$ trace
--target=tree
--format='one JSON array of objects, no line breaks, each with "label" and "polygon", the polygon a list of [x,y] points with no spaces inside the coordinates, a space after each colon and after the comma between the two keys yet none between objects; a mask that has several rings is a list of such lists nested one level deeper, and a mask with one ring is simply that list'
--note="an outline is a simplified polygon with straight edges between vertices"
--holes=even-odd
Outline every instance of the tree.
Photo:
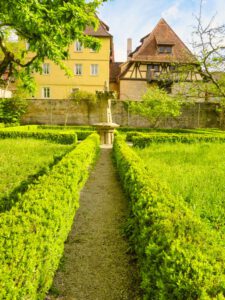
[{"label": "tree", "polygon": [[178,117],[181,113],[181,109],[183,102],[177,97],[169,95],[166,91],[157,87],[152,87],[147,90],[147,92],[142,96],[141,101],[134,101],[130,102],[129,106],[129,110],[134,113],[142,116],[148,119],[152,126],[157,126],[158,121],[162,118],[170,117],[174,117],[174,118]]},{"label": "tree", "polygon": [[203,82],[197,85],[198,89],[206,94],[206,98],[207,100],[207,95],[211,95],[215,97],[220,97],[222,104],[225,104],[225,41],[225,24],[219,25],[220,26],[215,25],[216,16],[213,16],[208,24],[204,24],[202,15],[203,7],[203,0],[200,0],[200,8],[198,16],[196,16],[196,26],[194,27],[193,38],[193,47],[200,66]]},{"label": "tree", "polygon": [[[12,76],[18,76],[26,79],[30,79],[33,70],[38,71],[46,57],[67,70],[62,61],[68,57],[68,46],[75,40],[79,40],[84,46],[96,49],[100,47],[99,40],[84,34],[85,26],[91,26],[95,29],[98,25],[98,20],[96,16],[96,10],[105,0],[93,0],[89,1],[83,0],[15,0],[0,0],[0,55],[1,59],[0,66],[0,78],[3,74],[8,73],[8,79]],[[8,38],[12,33],[28,43],[29,49],[21,48],[16,51],[9,45],[13,44],[8,42]],[[34,53],[33,57],[29,60],[26,59],[28,51]],[[23,68],[23,72],[18,71]]]}]

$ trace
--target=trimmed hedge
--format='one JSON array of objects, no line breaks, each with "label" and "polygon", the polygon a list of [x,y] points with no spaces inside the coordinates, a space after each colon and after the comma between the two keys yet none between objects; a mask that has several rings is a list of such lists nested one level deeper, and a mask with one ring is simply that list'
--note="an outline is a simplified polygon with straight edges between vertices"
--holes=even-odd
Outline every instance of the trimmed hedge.
[{"label": "trimmed hedge", "polygon": [[[85,139],[91,134],[95,131],[95,128],[91,126],[67,126],[51,125],[53,126],[47,125],[38,125],[37,127],[38,129],[51,130],[56,130],[54,129],[61,130],[66,130],[75,131],[75,132],[77,135],[77,139],[79,140],[83,140]],[[34,126],[36,125],[31,125]]]},{"label": "trimmed hedge", "polygon": [[78,131],[76,130],[81,131],[93,131],[96,129],[92,126],[82,126],[76,125],[72,126],[68,125],[70,126],[56,125],[28,125],[31,126],[37,126],[38,129],[60,130],[73,130]]},{"label": "trimmed hedge", "polygon": [[198,299],[204,300],[211,299],[225,299],[225,244],[221,236],[217,232],[213,230],[189,209],[182,198],[176,198],[171,195],[170,191],[159,182],[153,175],[148,173],[143,162],[139,157],[125,142],[121,137],[117,137],[114,142],[114,155],[121,180],[124,188],[130,200],[130,205],[131,211],[127,229],[131,244],[137,255],[142,281],[141,286],[144,292],[144,299],[159,300],[177,300]]},{"label": "trimmed hedge", "polygon": [[117,131],[127,133],[131,132],[148,133],[160,132],[163,133],[187,133],[197,134],[216,133],[225,133],[225,131],[220,129],[214,128],[205,128],[191,129],[173,128],[147,128],[129,127],[121,127],[117,129],[119,130]]},{"label": "trimmed hedge", "polygon": [[77,142],[77,136],[75,132],[71,131],[57,131],[49,130],[51,131],[36,129],[36,130],[32,128],[33,129],[29,130],[26,127],[22,126],[20,127],[12,127],[0,129],[0,138],[4,139],[5,138],[27,138],[44,139],[63,144],[72,144]]},{"label": "trimmed hedge", "polygon": [[200,142],[217,142],[224,143],[225,141],[225,135],[200,134],[201,135],[195,134],[162,134],[164,133],[151,134],[131,133],[127,135],[127,141],[132,141],[134,146],[141,148],[148,146],[152,143],[174,143],[178,142],[183,143],[188,143],[188,144]]},{"label": "trimmed hedge", "polygon": [[0,299],[12,300],[13,299],[27,299],[32,300],[39,299],[43,299],[51,285],[54,274],[57,268],[64,249],[64,244],[72,225],[75,213],[78,207],[79,193],[88,177],[90,166],[95,162],[99,147],[99,137],[96,133],[90,136],[62,159],[58,164],[54,166],[51,172],[41,177],[38,184],[29,187],[28,191],[22,196],[20,200],[11,210],[0,215],[0,247],[1,251],[0,262],[1,269],[0,276]]}]

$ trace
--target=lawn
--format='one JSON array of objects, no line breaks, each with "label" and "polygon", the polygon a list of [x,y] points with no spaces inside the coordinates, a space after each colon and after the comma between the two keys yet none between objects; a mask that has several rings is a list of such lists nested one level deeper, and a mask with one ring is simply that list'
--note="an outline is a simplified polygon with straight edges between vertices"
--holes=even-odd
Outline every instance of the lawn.
[{"label": "lawn", "polygon": [[0,185],[0,211],[11,207],[13,200],[10,198],[14,198],[20,192],[26,190],[27,184],[34,181],[38,174],[45,173],[49,166],[53,164],[62,156],[70,150],[74,146],[53,143],[44,140],[24,139],[4,139],[0,141],[0,172],[1,176]]},{"label": "lawn", "polygon": [[153,144],[149,147],[144,149],[134,149],[144,161],[150,173],[161,181],[167,184],[174,195],[182,195],[186,202],[202,219],[221,232],[225,233],[225,221],[224,217],[225,213],[225,158],[224,154],[225,150],[225,144],[211,143],[203,143],[193,144],[189,145],[176,143],[178,144]]}]

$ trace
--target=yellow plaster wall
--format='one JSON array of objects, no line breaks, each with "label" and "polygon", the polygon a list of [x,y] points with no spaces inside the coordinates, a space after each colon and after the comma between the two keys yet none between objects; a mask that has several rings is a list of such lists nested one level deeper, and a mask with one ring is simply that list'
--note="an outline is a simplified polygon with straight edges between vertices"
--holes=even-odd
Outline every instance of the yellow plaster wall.
[{"label": "yellow plaster wall", "polygon": [[[50,99],[64,99],[68,97],[72,90],[72,89],[77,88],[88,91],[93,92],[97,90],[103,90],[106,82],[109,87],[109,71],[110,49],[110,37],[104,37],[100,38],[101,42],[101,49],[97,52],[92,52],[91,49],[83,49],[82,52],[75,52],[75,48],[74,43],[70,46],[70,58],[64,62],[66,66],[70,69],[73,75],[69,77],[65,75],[65,71],[61,70],[59,66],[55,65],[53,62],[46,60],[45,62],[50,64],[50,74],[34,74],[35,79],[37,88],[34,98],[38,99],[42,98],[42,87],[50,87]],[[83,75],[74,75],[75,64],[83,64]],[[91,64],[99,64],[99,70],[98,75],[91,75]]]}]

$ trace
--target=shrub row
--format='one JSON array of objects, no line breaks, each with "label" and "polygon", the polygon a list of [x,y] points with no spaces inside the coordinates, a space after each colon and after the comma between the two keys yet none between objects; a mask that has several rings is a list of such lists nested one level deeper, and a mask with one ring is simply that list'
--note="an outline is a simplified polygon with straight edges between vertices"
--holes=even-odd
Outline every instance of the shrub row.
[{"label": "shrub row", "polygon": [[78,207],[79,193],[85,182],[88,176],[90,166],[94,163],[99,147],[99,138],[97,134],[93,134],[80,144],[62,159],[58,164],[54,166],[51,172],[43,176],[39,180],[39,184],[30,187],[20,200],[11,210],[0,215],[0,247],[1,251],[0,262],[1,269],[0,276],[0,299],[27,299],[31,300],[38,299],[43,299],[51,285],[54,274],[57,268],[64,249],[64,243],[71,228],[75,213]]},{"label": "shrub row", "polygon": [[7,128],[6,131],[13,131],[28,132],[36,132],[47,133],[45,132],[53,133],[57,133],[61,135],[64,133],[70,134],[74,134],[74,132],[76,133],[78,141],[79,140],[83,140],[87,138],[88,136],[94,132],[94,128],[90,126],[67,126],[69,127],[63,126],[57,126],[37,125],[25,125],[23,126],[19,126],[11,128]]},{"label": "shrub row", "polygon": [[63,144],[72,144],[77,142],[77,136],[75,132],[71,131],[56,131],[50,130],[50,131],[38,129],[34,129],[28,130],[26,127],[22,126],[20,127],[12,127],[0,129],[0,138],[27,138],[44,139]]},{"label": "shrub row", "polygon": [[225,135],[221,135],[204,134],[206,135],[200,134],[201,135],[195,134],[162,134],[164,133],[151,134],[131,133],[127,135],[127,141],[132,141],[134,146],[138,147],[143,148],[151,144],[152,143],[174,143],[178,142],[183,143],[187,143],[189,144],[199,142],[217,142],[224,143],[225,141]]},{"label": "shrub row", "polygon": [[[82,126],[76,125],[72,126],[68,125],[70,126],[56,125],[37,125],[37,129],[38,128],[41,129],[45,129],[62,130],[73,130],[78,131],[76,130],[81,131],[93,131],[96,129],[92,126]],[[36,125],[29,125],[32,126],[36,126]]]},{"label": "shrub row", "polygon": [[224,243],[218,233],[214,231],[189,209],[182,198],[176,198],[172,196],[169,190],[165,187],[152,175],[147,172],[143,162],[131,148],[118,136],[115,140],[114,145],[114,155],[121,180],[125,190],[130,200],[130,217],[127,228],[127,232],[131,243],[137,255],[142,281],[141,286],[144,291],[144,299],[159,300],[190,299],[225,299],[225,274],[224,270],[225,258],[225,252]]},{"label": "shrub row", "polygon": [[205,128],[191,129],[173,128],[144,128],[126,127],[121,127],[117,129],[119,130],[117,131],[126,133],[133,132],[139,132],[148,133],[153,132],[172,133],[187,133],[198,134],[213,133],[211,132],[218,133],[225,133],[225,131],[219,130],[221,129],[211,128]]},{"label": "shrub row", "polygon": [[[77,139],[79,140],[83,140],[85,139],[91,134],[95,131],[95,128],[91,126],[67,126],[51,125],[53,126],[47,125],[38,125],[37,127],[38,129],[57,130],[66,130],[75,131],[77,135]],[[31,125],[34,126],[36,125]]]}]

